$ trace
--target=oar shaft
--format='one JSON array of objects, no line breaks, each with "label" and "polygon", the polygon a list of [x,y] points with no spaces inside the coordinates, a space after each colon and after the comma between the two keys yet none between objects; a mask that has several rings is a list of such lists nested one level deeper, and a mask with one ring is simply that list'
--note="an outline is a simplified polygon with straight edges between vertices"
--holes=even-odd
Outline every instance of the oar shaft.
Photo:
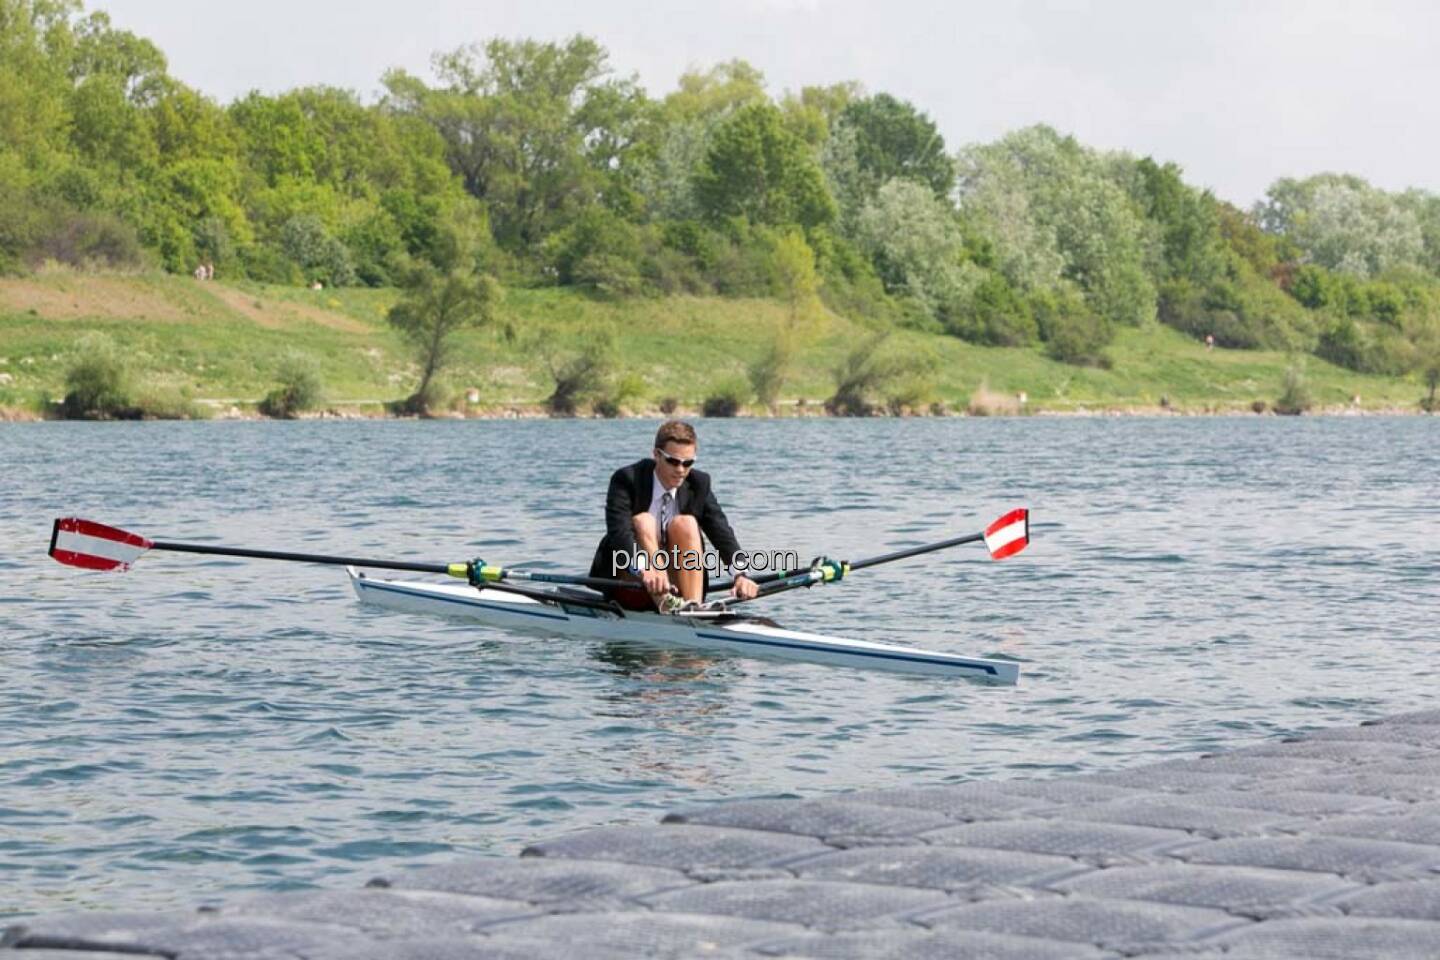
[{"label": "oar shaft", "polygon": [[195,544],[164,542],[152,543],[151,549],[208,555],[277,560],[430,573],[450,574],[450,566],[443,564],[402,562],[350,557],[229,547],[217,547]]},{"label": "oar shaft", "polygon": [[976,533],[939,542],[898,551],[849,563],[850,570],[856,570],[864,568],[928,553],[968,543],[984,540],[984,533]]}]

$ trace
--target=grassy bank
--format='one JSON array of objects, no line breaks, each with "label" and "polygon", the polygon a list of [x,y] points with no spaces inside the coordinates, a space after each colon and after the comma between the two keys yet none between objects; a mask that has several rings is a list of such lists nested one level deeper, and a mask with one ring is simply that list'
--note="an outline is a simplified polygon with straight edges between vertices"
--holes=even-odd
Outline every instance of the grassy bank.
[{"label": "grassy bank", "polygon": [[[249,410],[274,386],[276,370],[286,354],[297,350],[315,358],[329,406],[373,412],[412,391],[418,374],[408,350],[383,321],[395,291],[355,289],[317,291],[246,283],[205,282],[162,274],[100,275],[53,270],[32,277],[0,279],[0,408],[38,412],[64,395],[64,375],[77,358],[77,343],[89,332],[109,335],[127,356],[140,389],[220,411]],[[547,360],[562,359],[596,329],[615,333],[622,373],[644,385],[631,407],[652,411],[668,398],[691,410],[728,383],[743,382],[746,364],[762,353],[785,308],[772,301],[682,297],[605,302],[562,289],[507,291],[501,328],[463,334],[445,383],[459,408],[482,413],[537,410],[554,387]],[[1110,350],[1112,370],[1082,369],[1050,361],[1034,350],[978,347],[950,337],[902,331],[894,335],[906,350],[931,353],[937,360],[930,398],[960,412],[973,405],[999,412],[1016,409],[1020,393],[1029,412],[1161,408],[1195,412],[1248,411],[1257,400],[1273,405],[1293,358],[1276,352],[1212,350],[1160,325],[1123,330]],[[1424,389],[1418,380],[1357,375],[1313,358],[1304,359],[1305,380],[1318,409],[1346,409],[1357,395],[1361,410],[1415,409]],[[789,405],[814,409],[835,390],[834,369],[872,330],[832,315],[812,345],[801,353],[785,392]],[[480,404],[466,405],[465,392],[479,390]]]}]

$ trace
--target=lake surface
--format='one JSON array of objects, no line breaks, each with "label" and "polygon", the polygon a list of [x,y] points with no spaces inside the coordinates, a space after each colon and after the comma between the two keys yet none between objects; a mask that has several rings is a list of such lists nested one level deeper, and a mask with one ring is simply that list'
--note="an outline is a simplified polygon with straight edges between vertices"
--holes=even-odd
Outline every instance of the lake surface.
[{"label": "lake surface", "polygon": [[843,583],[764,601],[784,625],[1024,662],[1018,688],[743,659],[709,659],[521,635],[360,607],[339,568],[151,553],[127,574],[90,574],[46,558],[52,517],[79,514],[162,539],[444,562],[471,559],[583,573],[601,529],[604,490],[612,468],[648,453],[655,421],[0,424],[0,918],[64,909],[193,907],[241,889],[356,886],[378,873],[476,854],[515,855],[526,842],[602,824],[652,823],[666,810],[701,801],[1108,770],[1436,704],[1440,600],[1440,419],[1253,418],[702,421],[700,453],[744,546],[852,559],[975,530],[1014,505],[1032,507],[1034,543],[1023,555],[996,565],[978,545],[862,572]]}]

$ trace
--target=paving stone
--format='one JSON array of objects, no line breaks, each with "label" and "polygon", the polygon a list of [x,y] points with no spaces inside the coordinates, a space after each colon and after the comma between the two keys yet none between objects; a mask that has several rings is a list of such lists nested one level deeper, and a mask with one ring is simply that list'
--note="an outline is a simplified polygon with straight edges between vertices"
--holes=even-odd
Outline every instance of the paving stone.
[{"label": "paving stone", "polygon": [[479,858],[378,879],[367,890],[260,895],[213,910],[138,914],[61,914],[23,921],[0,933],[3,955],[59,960],[145,955],[191,960],[626,960],[637,958],[752,960],[756,957],[1031,958],[1273,960],[1277,958],[1440,958],[1440,711],[1425,712],[1211,757],[1176,758],[1103,775],[869,790],[809,801],[748,801],[677,812],[662,825],[599,829],[535,843],[520,858]]},{"label": "paving stone", "polygon": [[1085,820],[1186,831],[1210,837],[1241,836],[1259,834],[1296,820],[1292,817],[1260,811],[1220,807],[1194,802],[1184,796],[1167,796],[1123,798],[1093,805],[1073,807],[1064,811],[1063,820]]},{"label": "paving stone", "polygon": [[1388,723],[1369,726],[1341,727],[1313,731],[1306,735],[1306,741],[1335,741],[1378,742],[1398,744],[1407,744],[1430,749],[1435,749],[1435,732],[1432,725],[1405,723]]},{"label": "paving stone", "polygon": [[1251,791],[1239,790],[1198,792],[1185,795],[1188,802],[1244,810],[1258,810],[1298,817],[1316,817],[1338,814],[1381,813],[1398,813],[1406,811],[1411,805],[1372,796],[1268,789]]},{"label": "paving stone", "polygon": [[123,943],[128,936],[132,942],[146,931],[182,926],[202,918],[197,912],[176,910],[150,913],[138,912],[76,912],[52,914],[24,920],[0,931],[0,948],[13,947],[23,942],[43,939],[66,940],[109,940],[114,943]]},{"label": "paving stone", "polygon": [[1440,755],[1431,758],[1421,759],[1385,760],[1366,767],[1366,772],[1375,775],[1392,775],[1417,776],[1435,779],[1440,779]]},{"label": "paving stone", "polygon": [[1154,770],[1171,769],[1202,774],[1229,774],[1250,776],[1260,780],[1275,780],[1298,776],[1330,773],[1336,770],[1336,764],[1325,759],[1285,754],[1263,757],[1246,755],[1242,753],[1227,753],[1196,758],[1192,760],[1175,760],[1150,768]]},{"label": "paving stone", "polygon": [[592,830],[531,845],[521,852],[520,856],[612,861],[663,867],[694,873],[726,869],[773,866],[787,861],[833,849],[816,839],[768,831],[681,824],[670,824],[657,829],[653,826],[615,827]]},{"label": "paving stone", "polygon": [[1194,940],[1253,923],[1213,909],[1131,901],[1068,897],[1032,901],[995,900],[952,907],[918,917],[918,922],[941,929],[957,927],[1053,940],[1066,940],[1127,951],[1145,943],[1174,943]]},{"label": "paving stone", "polygon": [[1307,832],[1315,834],[1355,837],[1379,840],[1388,840],[1419,844],[1440,845],[1440,815],[1434,814],[1424,815],[1410,813],[1404,817],[1390,816],[1352,816],[1331,818],[1307,828]]},{"label": "paving stone", "polygon": [[1409,744],[1382,742],[1360,742],[1344,740],[1309,740],[1298,742],[1276,742],[1242,749],[1226,755],[1246,758],[1279,757],[1300,757],[1324,760],[1337,764],[1370,764],[1388,761],[1426,758],[1434,755],[1434,751]]},{"label": "paving stone", "polygon": [[692,882],[680,872],[658,868],[592,861],[534,859],[472,858],[451,864],[435,866],[370,881],[373,887],[473,894],[505,900],[517,900],[531,903],[580,905],[599,900],[625,901],[646,894],[688,885]]},{"label": "paving stone", "polygon": [[800,880],[748,883],[714,883],[645,898],[645,902],[657,910],[742,917],[799,924],[825,930],[851,930],[882,925],[879,921],[892,920],[949,902],[948,896],[940,891],[866,884]]},{"label": "paving stone", "polygon": [[589,913],[552,915],[505,925],[494,933],[505,941],[528,940],[539,942],[578,943],[621,952],[633,957],[678,957],[713,956],[720,951],[740,951],[763,944],[800,935],[803,929],[795,924],[736,917],[672,912],[641,912],[630,913]]},{"label": "paving stone", "polygon": [[[133,953],[119,953],[107,951],[74,950],[56,949],[35,949],[26,951],[24,960],[135,960],[137,955]],[[18,957],[6,948],[0,947],[0,949],[7,949],[6,957]]]},{"label": "paving stone", "polygon": [[1185,792],[1195,790],[1218,790],[1242,788],[1254,784],[1257,778],[1251,774],[1201,771],[1172,768],[1158,769],[1149,766],[1110,774],[1096,775],[1090,782],[1116,787],[1127,788],[1131,795],[1144,795],[1158,793]]},{"label": "paving stone", "polygon": [[1087,777],[1064,777],[1047,780],[1006,780],[994,784],[996,789],[1006,794],[1048,801],[1053,806],[1062,806],[1075,803],[1092,803],[1113,799],[1136,792],[1133,788],[1096,782]]},{"label": "paving stone", "polygon": [[1383,958],[1387,960],[1434,960],[1440,951],[1440,928],[1436,924],[1413,920],[1304,918],[1289,920],[1271,920],[1217,937],[1214,943],[1226,949],[1225,958],[1229,960],[1232,950],[1249,951],[1266,956],[1305,958],[1335,958],[1339,960],[1358,960],[1362,958]]},{"label": "paving stone", "polygon": [[1361,727],[1402,724],[1440,725],[1440,710],[1427,710],[1400,714],[1378,719],[1362,721]]},{"label": "paving stone", "polygon": [[1181,864],[1120,867],[1097,871],[1051,884],[1057,889],[1094,898],[1153,901],[1172,904],[1215,908],[1250,917],[1270,916],[1308,907],[1362,889],[1355,884],[1327,874],[1230,866],[1202,866]]},{"label": "paving stone", "polygon": [[1089,960],[1110,957],[1115,955],[1085,945],[1024,937],[965,930],[940,930],[936,931],[886,930],[886,931],[816,935],[781,942],[761,948],[759,952],[767,957],[826,960]]},{"label": "paving stone", "polygon": [[292,892],[257,896],[224,906],[218,913],[225,917],[268,917],[299,922],[328,923],[356,929],[376,938],[389,939],[405,936],[434,937],[472,932],[490,923],[536,914],[536,908],[523,901],[422,890],[365,889],[356,891]]},{"label": "paving stone", "polygon": [[1367,795],[1407,802],[1420,802],[1440,800],[1440,778],[1403,772],[1383,772],[1376,770],[1363,769],[1352,773],[1299,777],[1284,782],[1285,789],[1317,792],[1329,792],[1353,795]]},{"label": "paving stone", "polygon": [[664,823],[686,823],[781,832],[818,838],[855,837],[905,838],[955,822],[940,814],[890,806],[848,802],[842,799],[822,799],[810,801],[776,800],[742,801],[671,814],[664,818]]},{"label": "paving stone", "polygon": [[1171,852],[1170,855],[1191,863],[1252,866],[1286,870],[1300,870],[1337,874],[1367,881],[1416,878],[1440,869],[1440,848],[1394,842],[1337,837],[1288,836],[1217,840]]},{"label": "paving stone", "polygon": [[994,788],[982,791],[971,788],[971,784],[960,784],[953,786],[943,786],[919,788],[897,788],[863,791],[846,795],[846,799],[875,805],[908,808],[937,813],[956,821],[969,821],[986,819],[1004,819],[1055,806],[1053,802],[1035,798],[1022,797]]},{"label": "paving stone", "polygon": [[789,867],[800,878],[932,888],[950,891],[972,891],[982,885],[1036,884],[1049,879],[1072,875],[1091,868],[1066,857],[960,847],[876,847],[833,852],[793,864]]},{"label": "paving stone", "polygon": [[[450,937],[377,942],[358,948],[348,947],[306,954],[303,960],[632,960],[643,955],[628,951],[598,947],[584,940],[549,942],[510,938]],[[18,956],[15,960],[29,960]]]},{"label": "paving stone", "polygon": [[289,957],[327,947],[362,946],[371,941],[351,928],[330,924],[301,924],[266,918],[223,918],[207,913],[188,913],[179,918],[168,914],[166,922],[150,923],[134,914],[118,914],[87,924],[84,915],[65,915],[25,922],[19,935],[8,939],[4,945],[25,949],[33,948],[111,950],[207,960],[264,960]]},{"label": "paving stone", "polygon": [[1060,820],[1015,820],[978,822],[930,832],[922,838],[931,845],[979,847],[1081,858],[1091,863],[1132,862],[1143,855],[1152,855],[1195,842],[1195,838],[1182,831],[1095,822]]},{"label": "paving stone", "polygon": [[[1338,905],[1349,914],[1363,916],[1422,919],[1440,922],[1440,878],[1430,880],[1378,884],[1365,888],[1360,892],[1338,901]],[[1436,934],[1440,937],[1440,927]]]}]

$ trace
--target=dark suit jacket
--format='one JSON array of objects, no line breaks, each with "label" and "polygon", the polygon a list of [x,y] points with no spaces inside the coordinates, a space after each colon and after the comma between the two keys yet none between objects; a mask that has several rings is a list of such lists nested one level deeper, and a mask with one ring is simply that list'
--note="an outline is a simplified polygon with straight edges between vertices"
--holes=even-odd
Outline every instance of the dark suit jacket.
[{"label": "dark suit jacket", "polygon": [[[636,547],[632,523],[633,515],[648,511],[652,500],[655,466],[654,459],[643,459],[618,470],[612,475],[606,497],[606,534],[597,548],[589,576],[609,578],[618,575],[611,569],[612,551],[623,550],[633,555]],[[703,534],[714,546],[722,561],[728,565],[741,548],[713,492],[709,475],[693,468],[676,492],[676,515],[694,515]]]}]

